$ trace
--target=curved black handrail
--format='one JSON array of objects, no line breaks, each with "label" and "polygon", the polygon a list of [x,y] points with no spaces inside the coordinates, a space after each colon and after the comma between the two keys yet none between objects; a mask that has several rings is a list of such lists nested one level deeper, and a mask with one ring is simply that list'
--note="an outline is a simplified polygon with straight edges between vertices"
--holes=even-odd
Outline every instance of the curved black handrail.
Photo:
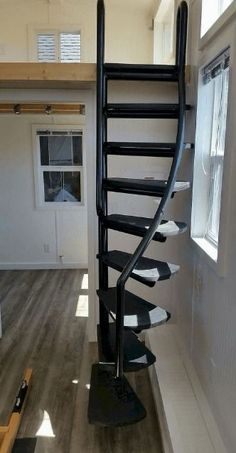
[{"label": "curved black handrail", "polygon": [[176,143],[176,151],[173,160],[165,192],[150,227],[134,253],[122,272],[117,282],[117,300],[116,323],[116,377],[119,378],[123,375],[123,354],[124,332],[125,287],[125,285],[139,259],[144,253],[154,236],[159,226],[164,214],[164,209],[172,194],[178,170],[182,156],[184,145],[185,117],[186,96],[185,89],[185,70],[186,50],[187,32],[188,10],[187,2],[183,1],[178,8],[177,22],[176,53],[176,63],[178,71],[179,111],[179,116]]}]

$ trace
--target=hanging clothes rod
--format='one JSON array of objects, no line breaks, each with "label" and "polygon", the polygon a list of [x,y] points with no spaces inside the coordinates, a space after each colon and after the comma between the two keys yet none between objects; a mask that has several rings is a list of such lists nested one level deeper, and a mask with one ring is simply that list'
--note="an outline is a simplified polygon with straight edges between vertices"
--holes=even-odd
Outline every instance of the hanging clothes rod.
[{"label": "hanging clothes rod", "polygon": [[53,103],[47,103],[49,104],[43,103],[0,103],[0,114],[8,114],[12,113],[17,115],[24,114],[48,114],[46,115],[55,114],[63,114],[65,115],[70,114],[74,114],[85,115],[85,104]]}]

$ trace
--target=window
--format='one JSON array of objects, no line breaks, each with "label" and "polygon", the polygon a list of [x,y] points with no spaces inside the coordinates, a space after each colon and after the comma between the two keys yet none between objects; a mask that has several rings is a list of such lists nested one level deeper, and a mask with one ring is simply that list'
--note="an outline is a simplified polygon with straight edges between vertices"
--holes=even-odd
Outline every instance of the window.
[{"label": "window", "polygon": [[202,14],[201,31],[201,35],[202,37],[217,20],[229,6],[233,1],[234,0],[202,0]]},{"label": "window", "polygon": [[43,130],[37,130],[39,173],[39,187],[41,204],[46,205],[54,204],[63,205],[66,203],[70,205],[78,204],[82,204],[83,200],[83,161],[82,138],[82,132],[78,131],[52,130],[53,131]]},{"label": "window", "polygon": [[80,62],[80,32],[60,32],[52,31],[54,32],[37,33],[37,57],[38,61],[45,62],[55,61],[68,62]]},{"label": "window", "polygon": [[220,220],[221,199],[225,145],[228,99],[229,73],[229,49],[225,49],[216,59],[206,66],[200,72],[200,81],[198,101],[196,148],[194,172],[193,204],[192,223],[192,237],[204,239],[212,249],[212,256],[216,260],[217,256]]},{"label": "window", "polygon": [[154,22],[154,64],[174,64],[175,58],[175,38],[174,34],[175,22],[175,0],[161,0],[159,4],[156,16]]}]

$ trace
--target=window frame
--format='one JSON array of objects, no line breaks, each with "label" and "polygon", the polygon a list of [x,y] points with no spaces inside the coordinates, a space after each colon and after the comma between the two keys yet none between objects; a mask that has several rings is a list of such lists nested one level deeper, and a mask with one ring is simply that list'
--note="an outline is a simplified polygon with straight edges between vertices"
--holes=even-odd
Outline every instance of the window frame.
[{"label": "window frame", "polygon": [[204,51],[205,47],[209,46],[210,42],[213,41],[219,34],[219,40],[221,37],[222,33],[229,24],[235,19],[236,13],[236,0],[234,0],[218,18],[212,25],[204,34],[205,35],[201,35],[201,28],[202,6],[202,0],[200,0],[199,4],[200,10],[200,24],[198,48],[200,51]]},{"label": "window frame", "polygon": [[[33,152],[34,170],[35,192],[35,205],[36,209],[53,211],[70,210],[82,209],[86,208],[86,194],[85,190],[86,174],[86,158],[84,132],[84,126],[80,125],[56,124],[40,124],[36,125],[32,125],[32,134]],[[40,146],[39,135],[36,133],[41,130],[58,131],[78,131],[82,132],[82,166],[78,166],[60,165],[56,166],[48,165],[41,165]],[[56,172],[80,172],[81,198],[81,202],[55,202],[45,201],[44,196],[44,182],[43,175],[45,171]]]},{"label": "window frame", "polygon": [[[217,137],[216,124],[212,124],[214,120],[212,117],[211,125],[211,129],[212,133],[210,141],[209,152],[208,161],[209,159],[209,180],[208,182],[209,186],[208,207],[212,199],[215,205],[217,201],[213,195],[215,185],[215,181],[217,176],[217,171],[220,170],[222,179],[223,181],[224,165],[224,160],[226,148],[225,141],[224,139],[224,148],[223,152],[215,154],[214,150]],[[206,223],[206,229],[204,236],[207,241],[214,247],[217,249],[217,253],[218,255],[219,237],[218,231],[216,236],[213,230],[207,224],[209,223],[213,224],[213,221],[209,219],[212,218],[212,213],[214,212],[209,213],[209,206],[208,208],[208,219]],[[220,102],[218,91],[216,87],[214,87],[214,98],[212,101],[213,105],[212,106],[213,113],[215,113],[215,104]],[[225,138],[227,131],[228,109],[229,97],[229,93],[227,90],[227,105],[226,118]],[[220,199],[219,216],[219,222],[220,224],[220,219],[222,191],[222,183],[221,185]],[[223,70],[227,71],[228,83],[228,90],[229,88],[229,66]],[[230,48],[229,50],[229,56],[230,54]]]},{"label": "window frame", "polygon": [[[231,59],[229,73],[229,87],[228,100],[227,127],[225,141],[225,150],[222,189],[220,223],[217,261],[215,258],[215,247],[212,247],[210,243],[203,238],[195,237],[191,236],[194,247],[197,253],[203,260],[218,276],[223,277],[226,275],[228,268],[228,258],[230,250],[229,238],[230,234],[230,217],[229,213],[232,208],[233,199],[232,188],[232,180],[234,177],[234,167],[233,163],[234,155],[234,144],[236,139],[235,120],[236,103],[233,88],[236,82],[236,71],[234,67],[236,63],[235,23],[230,20],[222,23],[222,18],[232,7],[236,9],[236,4],[233,3],[220,18],[221,24],[221,28],[217,23],[217,40],[212,40],[212,35],[207,33],[204,37],[204,46],[199,47],[200,52],[198,54],[196,69],[196,77],[200,68],[205,66],[226,48],[230,46],[231,52]],[[199,43],[200,41],[200,22],[199,24]],[[195,87],[193,85],[193,91],[196,95]],[[194,77],[193,82],[198,86]],[[193,191],[193,204],[194,202],[194,189]],[[191,230],[193,220],[192,218],[191,225]]]}]

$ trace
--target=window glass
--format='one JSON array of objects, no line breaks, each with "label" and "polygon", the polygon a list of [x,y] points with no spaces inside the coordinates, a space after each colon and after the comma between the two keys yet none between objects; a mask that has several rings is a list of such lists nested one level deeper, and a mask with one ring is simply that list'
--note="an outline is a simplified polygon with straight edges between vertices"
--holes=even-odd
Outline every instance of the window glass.
[{"label": "window glass", "polygon": [[192,214],[192,238],[202,238],[208,241],[217,251],[218,245],[220,223],[221,201],[226,133],[228,102],[230,50],[229,47],[219,55],[211,62],[200,71],[200,81],[198,97],[196,140],[196,146],[194,168],[193,199]]},{"label": "window glass", "polygon": [[62,32],[64,33],[60,33],[60,60],[64,62],[79,62],[80,60],[80,34],[78,33],[66,33]]},{"label": "window glass", "polygon": [[55,61],[70,62],[80,62],[81,46],[81,42],[80,33],[78,32],[71,33],[65,32],[52,31],[47,33],[37,33],[37,55],[38,61],[45,62]]},{"label": "window glass", "polygon": [[82,166],[82,137],[78,136],[52,135],[50,136],[40,136],[40,145],[41,161],[41,165],[49,165],[60,166],[67,165],[71,166],[75,165]]},{"label": "window glass", "polygon": [[41,61],[55,61],[56,59],[56,52],[55,35],[52,33],[47,33],[45,34],[38,34],[37,37],[37,44],[38,60]]},{"label": "window glass", "polygon": [[234,0],[202,0],[202,12],[201,31],[201,35],[202,37],[217,20],[229,6],[233,1]]},{"label": "window glass", "polygon": [[82,131],[76,131],[56,130],[48,131],[43,130],[37,132],[39,140],[40,165],[41,179],[43,187],[41,188],[43,195],[44,202],[55,203],[81,203],[83,199],[82,194],[83,161],[82,138]]},{"label": "window glass", "polygon": [[80,172],[66,172],[50,171],[52,172],[45,171],[43,174],[44,184],[45,202],[81,202],[81,183]]},{"label": "window glass", "polygon": [[216,244],[218,244],[219,227],[220,217],[221,198],[223,174],[223,167],[225,147],[226,124],[228,100],[228,91],[229,69],[225,68],[220,71],[209,83],[213,84],[214,97],[213,100],[213,112],[212,135],[210,154],[210,178],[209,201],[208,209],[209,215],[206,230],[206,237],[211,240]]}]

